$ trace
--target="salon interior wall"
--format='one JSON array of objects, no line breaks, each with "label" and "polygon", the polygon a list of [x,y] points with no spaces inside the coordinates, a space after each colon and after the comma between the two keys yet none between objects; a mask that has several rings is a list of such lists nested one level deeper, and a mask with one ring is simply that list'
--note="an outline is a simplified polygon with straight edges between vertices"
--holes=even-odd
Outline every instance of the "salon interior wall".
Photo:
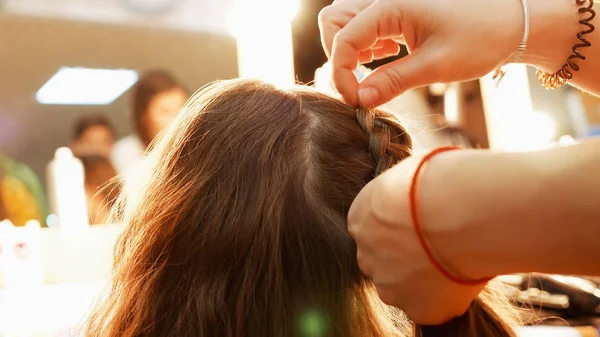
[{"label": "salon interior wall", "polygon": [[535,74],[536,69],[522,65],[508,65],[506,69],[506,74],[499,85],[493,80],[491,73],[480,80],[484,105],[490,147],[501,150],[524,151],[543,149],[558,141],[562,143],[572,142],[574,138],[583,137],[590,122],[585,113],[581,91],[568,86],[554,90],[547,90],[540,85]]},{"label": "salon interior wall", "polygon": [[87,21],[141,26],[146,27],[181,29],[195,31],[223,33],[227,31],[227,16],[233,5],[233,0],[220,0],[216,1],[202,0],[2,0],[0,4],[0,9],[11,14],[68,20]]},{"label": "salon interior wall", "polygon": [[[521,66],[524,71],[522,76],[511,78],[509,83],[501,82],[500,87],[481,91],[480,80],[448,84],[445,96],[453,90],[456,96],[455,100],[440,101],[442,97],[437,97],[437,113],[446,113],[446,121],[449,125],[461,128],[482,148],[488,148],[492,136],[492,147],[499,149],[514,150],[529,150],[542,147],[560,139],[561,136],[581,137],[582,131],[578,130],[577,123],[586,124],[578,129],[583,129],[600,124],[600,109],[599,100],[570,87],[566,87],[555,90],[545,90],[538,82],[534,69]],[[486,94],[493,94],[496,107],[486,114],[483,102]],[[512,82],[522,79],[526,80],[521,87]],[[575,99],[577,104],[569,103],[570,96]],[[454,109],[446,107],[448,103],[456,105]],[[535,118],[530,118],[529,113],[534,113]],[[509,75],[514,77],[512,71],[518,71],[514,68]],[[546,143],[536,138],[543,137]],[[520,92],[527,89],[527,93]]]},{"label": "salon interior wall", "polygon": [[487,131],[487,127],[484,110],[479,81],[467,81],[457,85],[458,103],[457,114],[454,121],[452,116],[446,116],[449,124],[463,129],[478,147],[483,148],[488,148],[489,144]]},{"label": "salon interior wall", "polygon": [[156,68],[167,69],[192,91],[212,80],[231,78],[237,76],[236,42],[226,31],[227,0],[212,1],[204,0],[169,0],[174,5],[161,13],[147,14],[124,5],[125,1],[151,3],[144,0],[0,0],[0,151],[30,165],[43,180],[45,166],[57,147],[67,145],[70,139],[72,124],[82,114],[100,112],[106,114],[115,125],[119,136],[124,136],[131,131],[128,118],[127,93],[108,106],[50,106],[37,104],[34,99],[35,92],[62,66],[80,66],[96,68],[126,68],[141,71]]},{"label": "salon interior wall", "polygon": [[547,90],[541,87],[535,75],[535,69],[529,67],[528,74],[531,92],[533,111],[549,116],[554,123],[553,141],[557,141],[563,136],[570,136],[577,139],[600,136],[600,98],[593,96],[573,87],[568,86],[555,90]]},{"label": "salon interior wall", "polygon": [[596,129],[600,129],[600,98],[587,94],[582,94],[582,102],[584,106],[587,119],[592,127]]},{"label": "salon interior wall", "polygon": [[554,123],[555,130],[553,136],[553,140],[558,140],[559,136],[568,135],[574,136],[573,122],[569,113],[569,108],[567,104],[567,94],[571,88],[564,87],[554,90],[548,90],[541,86],[535,74],[536,70],[530,66],[527,70],[527,74],[529,82],[533,112],[547,115]]},{"label": "salon interior wall", "polygon": [[585,115],[586,119],[589,123],[586,136],[592,137],[596,137],[600,136],[600,98],[587,94],[582,94],[582,104],[585,111]]}]

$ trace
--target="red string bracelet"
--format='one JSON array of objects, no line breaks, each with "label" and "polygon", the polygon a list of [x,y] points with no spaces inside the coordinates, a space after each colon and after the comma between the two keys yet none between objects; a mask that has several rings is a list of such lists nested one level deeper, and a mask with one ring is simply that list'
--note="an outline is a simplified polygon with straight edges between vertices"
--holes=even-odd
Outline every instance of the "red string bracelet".
[{"label": "red string bracelet", "polygon": [[489,279],[473,280],[468,280],[462,279],[451,273],[436,259],[423,234],[422,227],[418,219],[417,210],[417,199],[416,195],[417,191],[418,179],[424,165],[437,154],[460,149],[457,147],[449,146],[435,149],[423,157],[416,170],[412,179],[409,194],[410,211],[414,228],[419,241],[428,258],[438,271],[450,280],[458,284],[471,286],[472,285],[477,285],[489,281]]}]

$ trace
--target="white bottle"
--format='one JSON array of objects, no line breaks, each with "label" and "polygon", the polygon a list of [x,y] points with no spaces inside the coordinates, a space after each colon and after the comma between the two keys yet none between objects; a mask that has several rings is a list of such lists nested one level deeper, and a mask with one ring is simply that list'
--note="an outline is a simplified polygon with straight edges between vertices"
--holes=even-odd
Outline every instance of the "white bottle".
[{"label": "white bottle", "polygon": [[84,185],[84,169],[80,160],[75,157],[69,148],[62,147],[56,150],[54,159],[48,164],[47,171],[47,179],[49,199],[51,213],[56,214],[59,220],[59,228],[62,230],[68,230],[83,229],[89,227],[89,222],[86,197]]}]

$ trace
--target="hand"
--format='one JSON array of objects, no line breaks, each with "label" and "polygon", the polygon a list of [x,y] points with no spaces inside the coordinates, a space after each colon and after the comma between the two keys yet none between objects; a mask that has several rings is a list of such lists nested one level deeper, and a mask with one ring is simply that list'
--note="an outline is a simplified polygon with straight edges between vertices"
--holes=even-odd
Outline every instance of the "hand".
[{"label": "hand", "polygon": [[[418,0],[337,0],[331,5],[323,9],[319,16],[319,21],[323,46],[333,65],[333,80],[337,89],[350,105],[378,106],[411,88],[438,82],[462,81],[481,77],[504,63],[518,47],[523,35],[523,10],[519,0],[490,0],[486,1],[472,0],[455,1],[451,0],[428,1]],[[377,69],[359,84],[353,72],[358,64],[396,54],[400,51],[396,42],[405,43],[411,55]]]},{"label": "hand", "polygon": [[[454,283],[443,276],[429,261],[415,234],[409,212],[408,195],[411,179],[421,158],[410,157],[375,179],[360,192],[351,207],[348,217],[348,228],[358,247],[357,257],[359,266],[364,274],[371,278],[381,298],[385,303],[400,308],[417,324],[431,325],[443,323],[463,314],[485,285],[465,286]],[[422,225],[430,227],[433,217],[427,217]],[[422,201],[427,209],[435,207]],[[427,196],[419,190],[423,197]]]}]

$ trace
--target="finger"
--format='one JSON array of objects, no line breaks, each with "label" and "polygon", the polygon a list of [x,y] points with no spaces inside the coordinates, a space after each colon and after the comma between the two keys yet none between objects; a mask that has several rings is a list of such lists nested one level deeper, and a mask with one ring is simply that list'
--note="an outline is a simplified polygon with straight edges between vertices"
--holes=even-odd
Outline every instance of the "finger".
[{"label": "finger", "polygon": [[436,70],[443,58],[440,50],[433,47],[425,47],[425,46],[403,58],[387,64],[377,69],[366,77],[360,84],[360,105],[369,107],[378,106],[387,102],[409,89],[437,82],[439,78],[439,72]]},{"label": "finger", "polygon": [[395,42],[391,40],[378,40],[370,49],[365,51],[361,51],[359,57],[359,62],[362,64],[371,62],[375,60],[397,55],[400,51],[400,46]]},{"label": "finger", "polygon": [[322,45],[327,57],[329,58],[331,54],[331,49],[334,37],[341,28],[340,26],[333,23],[332,16],[337,15],[332,9],[334,2],[333,4],[325,7],[319,12],[318,17],[318,24],[320,32],[320,36]]},{"label": "finger", "polygon": [[[338,65],[333,67],[332,77],[334,86],[343,98],[346,103],[351,106],[354,107],[358,106],[358,80],[354,72],[359,63],[359,57],[356,53],[352,58],[354,61],[353,65],[344,66]],[[334,54],[332,54],[332,60]],[[346,60],[345,63],[349,63]]]},{"label": "finger", "polygon": [[333,81],[338,91],[344,98],[347,103],[353,106],[357,106],[359,102],[357,93],[358,83],[356,78],[353,73],[360,61],[360,52],[367,50],[376,44],[379,39],[384,39],[388,37],[401,35],[399,24],[395,25],[397,19],[390,16],[389,10],[386,11],[382,3],[387,3],[389,2],[376,1],[357,15],[334,36],[332,47],[331,58],[333,70]]},{"label": "finger", "polygon": [[373,51],[373,59],[377,60],[389,57],[398,55],[400,52],[400,46],[395,42],[390,40],[386,40],[384,44],[382,44],[382,47]]},{"label": "finger", "polygon": [[393,50],[397,48],[399,44],[392,39],[387,39],[385,40],[378,40],[376,44],[370,49],[374,50]]},{"label": "finger", "polygon": [[396,56],[399,54],[397,53],[385,53],[373,52],[373,60],[378,60],[385,59],[391,57]]},{"label": "finger", "polygon": [[404,37],[405,36],[401,36],[399,37],[393,38],[392,40],[397,43],[399,44],[406,45],[406,41]]},{"label": "finger", "polygon": [[368,51],[364,51],[360,52],[359,57],[359,62],[362,64],[371,62],[374,58],[374,52],[371,50],[366,50]]},{"label": "finger", "polygon": [[334,16],[340,15],[333,10],[333,4],[323,8],[318,15],[318,23],[320,35],[322,46],[328,58],[330,57],[331,53],[332,46],[333,40],[335,36],[341,28],[341,26],[335,23]]},{"label": "finger", "polygon": [[331,56],[331,51],[334,38],[340,29],[353,19],[356,14],[359,13],[373,3],[374,0],[336,0],[330,5],[323,8],[319,13],[318,18],[318,22],[321,40],[323,48],[328,58]]},{"label": "finger", "polygon": [[379,40],[370,48],[373,50],[380,49],[384,47],[386,42],[386,40]]}]

